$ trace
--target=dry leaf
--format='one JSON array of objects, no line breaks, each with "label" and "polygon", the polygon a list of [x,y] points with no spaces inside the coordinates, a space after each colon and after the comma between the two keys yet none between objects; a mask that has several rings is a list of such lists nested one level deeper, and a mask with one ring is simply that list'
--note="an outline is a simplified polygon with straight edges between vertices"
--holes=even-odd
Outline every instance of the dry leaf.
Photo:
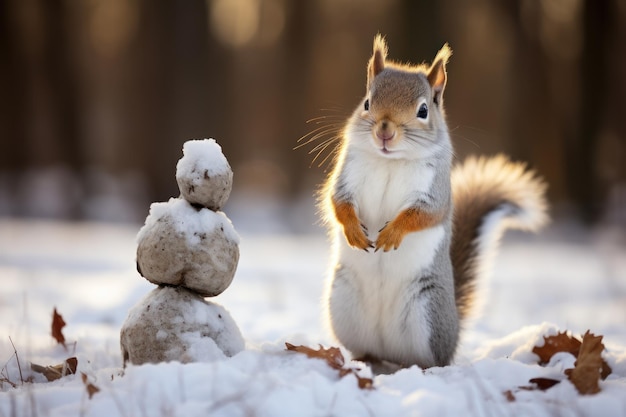
[{"label": "dry leaf", "polygon": [[600,391],[599,383],[604,365],[608,368],[610,374],[610,369],[606,363],[602,359],[601,354],[604,349],[602,342],[602,336],[595,336],[588,331],[583,336],[582,344],[574,368],[565,370],[565,374],[581,394],[593,394]]},{"label": "dry leaf", "polygon": [[553,379],[540,377],[542,378],[534,378],[529,380],[530,383],[535,384],[536,388],[540,390],[544,391],[559,383],[561,381]]},{"label": "dry leaf", "polygon": [[506,390],[508,391],[503,392],[503,394],[508,402],[515,402],[516,400],[516,399],[512,391],[510,390]]},{"label": "dry leaf", "polygon": [[86,387],[89,397],[90,400],[94,394],[100,391],[100,389],[88,381],[88,377],[85,373],[81,372],[81,377],[82,381]]},{"label": "dry leaf", "polygon": [[62,329],[66,324],[61,316],[54,307],[53,313],[52,324],[51,328],[52,336],[57,342],[65,347],[65,338],[62,333]]},{"label": "dry leaf", "polygon": [[289,343],[286,343],[287,350],[298,352],[306,355],[310,358],[315,358],[324,359],[331,368],[336,369],[340,369],[345,365],[345,360],[339,348],[333,347],[326,349],[320,345],[319,349],[317,350],[304,346],[296,346]]},{"label": "dry leaf", "polygon": [[[595,336],[588,330],[582,337],[582,343],[577,338],[567,335],[565,331],[554,336],[544,337],[544,347],[533,347],[533,352],[539,356],[541,365],[547,363],[556,352],[568,352],[577,357],[574,368],[565,370],[565,374],[581,394],[592,394],[600,391],[599,378],[605,379],[611,372],[611,368],[601,356],[604,346],[602,342],[602,336]],[[545,390],[559,382],[548,378],[536,378],[530,380],[538,389]],[[519,387],[523,389],[536,389],[532,387]]]},{"label": "dry leaf", "polygon": [[354,369],[344,368],[345,360],[339,348],[333,347],[326,349],[321,346],[316,350],[302,345],[296,346],[286,342],[285,343],[287,350],[305,354],[310,358],[324,359],[330,367],[339,371],[340,378],[346,375],[353,374],[357,379],[359,388],[364,389],[373,389],[373,380],[369,378],[365,378],[358,375]]},{"label": "dry leaf", "polygon": [[540,360],[539,362],[541,365],[548,363],[553,355],[558,352],[568,352],[577,357],[581,343],[576,337],[569,336],[565,331],[554,336],[544,336],[544,345],[540,347],[535,346],[532,351],[534,353],[539,356]]},{"label": "dry leaf", "polygon": [[373,389],[373,381],[371,378],[367,378],[361,377],[358,375],[353,371],[353,373],[357,379],[359,388],[362,389]]},{"label": "dry leaf", "polygon": [[77,365],[77,357],[72,357],[67,359],[64,363],[56,365],[50,366],[43,366],[31,363],[31,369],[35,372],[40,373],[44,375],[48,381],[53,381],[59,379],[64,376],[76,373]]},{"label": "dry leaf", "polygon": [[339,372],[340,377],[351,374],[355,376],[357,380],[358,387],[362,389],[373,389],[373,379],[369,378],[362,377],[357,374],[358,368],[357,370],[349,368],[341,368]]}]

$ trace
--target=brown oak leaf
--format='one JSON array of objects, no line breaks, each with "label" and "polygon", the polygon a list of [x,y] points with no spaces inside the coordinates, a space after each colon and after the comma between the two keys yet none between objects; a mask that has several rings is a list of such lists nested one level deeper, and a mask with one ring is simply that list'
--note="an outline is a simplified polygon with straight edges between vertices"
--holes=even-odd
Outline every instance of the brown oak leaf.
[{"label": "brown oak leaf", "polygon": [[53,381],[59,379],[64,376],[76,373],[77,367],[77,357],[71,357],[61,364],[50,366],[42,366],[37,364],[31,363],[31,369],[35,372],[40,373],[44,375],[48,381]]},{"label": "brown oak leaf", "polygon": [[317,358],[325,360],[330,367],[334,369],[340,369],[345,365],[345,360],[339,348],[335,347],[331,347],[327,349],[324,348],[320,345],[319,349],[317,350],[301,345],[297,346],[286,342],[287,350],[302,353],[306,355],[310,358]]},{"label": "brown oak leaf", "polygon": [[339,371],[339,376],[342,377],[351,374],[356,377],[359,388],[364,389],[373,389],[373,380],[369,378],[365,378],[358,375],[354,369],[348,368],[344,368],[345,360],[339,348],[336,347],[324,348],[320,345],[318,350],[313,349],[305,346],[300,345],[296,346],[287,342],[285,343],[287,350],[305,354],[310,358],[316,358],[325,360],[328,365],[332,368]]},{"label": "brown oak leaf", "polygon": [[66,347],[65,342],[65,338],[62,332],[62,329],[66,324],[61,315],[57,311],[56,306],[53,311],[52,323],[51,328],[52,337],[60,344]]},{"label": "brown oak leaf", "polygon": [[100,391],[100,389],[96,386],[89,382],[88,381],[88,377],[85,373],[81,372],[81,377],[82,381],[86,387],[89,397],[90,400],[94,394]]},{"label": "brown oak leaf", "polygon": [[568,352],[577,357],[581,344],[580,340],[568,334],[565,331],[553,336],[544,336],[544,345],[540,347],[535,346],[532,351],[532,352],[540,357],[539,363],[543,365],[548,363],[553,355],[558,352]]},{"label": "brown oak leaf", "polygon": [[559,383],[560,383],[560,381],[555,379],[539,377],[540,378],[533,378],[529,380],[530,383],[535,384],[536,388],[540,390],[544,391]]},{"label": "brown oak leaf", "polygon": [[[602,358],[601,354],[604,349],[602,341],[603,336],[595,336],[588,330],[583,336],[582,342],[578,356],[573,368],[564,371],[567,376],[581,394],[594,394],[600,391],[599,382],[602,375],[607,372],[612,372],[606,363]],[[604,370],[605,366],[608,370]]]}]

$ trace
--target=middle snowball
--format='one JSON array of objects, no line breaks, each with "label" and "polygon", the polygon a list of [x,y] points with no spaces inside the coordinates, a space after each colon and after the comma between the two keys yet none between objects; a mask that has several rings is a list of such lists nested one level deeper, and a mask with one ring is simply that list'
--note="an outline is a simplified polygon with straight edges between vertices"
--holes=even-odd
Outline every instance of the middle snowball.
[{"label": "middle snowball", "polygon": [[182,198],[171,198],[167,203],[153,203],[150,208],[150,213],[138,234],[137,265],[139,273],[150,282],[159,285],[169,285],[185,287],[205,297],[216,296],[225,290],[231,283],[236,270],[239,258],[239,238],[230,221],[223,212],[214,212],[206,208],[198,209]]}]

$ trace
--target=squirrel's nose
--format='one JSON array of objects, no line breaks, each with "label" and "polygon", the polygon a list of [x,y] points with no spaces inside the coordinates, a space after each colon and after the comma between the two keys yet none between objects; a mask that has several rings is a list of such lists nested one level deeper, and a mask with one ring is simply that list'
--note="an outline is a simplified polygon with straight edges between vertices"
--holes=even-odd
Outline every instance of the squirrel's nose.
[{"label": "squirrel's nose", "polygon": [[395,135],[395,125],[387,120],[382,120],[376,130],[376,135],[379,140],[386,141],[392,139]]},{"label": "squirrel's nose", "polygon": [[395,135],[395,131],[391,130],[377,129],[376,134],[377,138],[383,141],[391,140]]}]

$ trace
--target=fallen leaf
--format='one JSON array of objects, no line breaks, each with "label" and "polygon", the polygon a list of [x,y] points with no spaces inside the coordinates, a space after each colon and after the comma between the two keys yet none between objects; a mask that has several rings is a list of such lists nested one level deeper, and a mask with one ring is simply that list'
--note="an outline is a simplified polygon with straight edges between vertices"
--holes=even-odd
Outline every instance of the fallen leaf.
[{"label": "fallen leaf", "polygon": [[81,372],[81,377],[82,381],[86,387],[89,397],[90,400],[94,394],[100,391],[100,389],[88,381],[88,377],[85,373]]},{"label": "fallen leaf", "polygon": [[339,348],[335,347],[331,347],[327,349],[323,348],[321,344],[318,350],[313,349],[302,345],[296,346],[289,343],[286,343],[287,350],[302,353],[306,355],[310,358],[317,358],[322,359],[326,361],[328,365],[334,369],[340,369],[345,365],[345,360]]},{"label": "fallen leaf", "polygon": [[333,347],[326,349],[321,346],[316,350],[302,345],[296,346],[287,342],[285,343],[287,350],[305,354],[310,358],[316,358],[325,360],[330,367],[339,371],[339,376],[342,377],[352,374],[356,377],[359,388],[364,389],[373,389],[373,380],[370,378],[366,378],[359,376],[355,370],[350,368],[344,368],[345,360],[339,348]]},{"label": "fallen leaf", "polygon": [[353,371],[353,373],[357,379],[359,388],[362,389],[373,389],[373,380],[370,378],[361,377],[358,375]]},{"label": "fallen leaf", "polygon": [[544,391],[559,383],[560,383],[560,381],[555,379],[547,378],[539,377],[541,378],[534,378],[529,380],[530,383],[535,384],[536,388],[540,390]]},{"label": "fallen leaf", "polygon": [[53,311],[52,325],[51,328],[52,337],[60,344],[66,347],[65,342],[65,338],[62,333],[62,329],[66,324],[61,315],[57,313],[56,306]]},{"label": "fallen leaf", "polygon": [[373,379],[369,378],[362,377],[358,375],[356,370],[349,368],[343,368],[339,370],[340,378],[351,374],[355,376],[357,380],[358,387],[362,389],[373,389]]},{"label": "fallen leaf", "polygon": [[581,344],[580,340],[567,334],[567,332],[563,332],[553,336],[544,336],[544,345],[540,347],[535,346],[532,351],[532,352],[540,357],[539,363],[543,365],[548,363],[553,355],[558,352],[568,352],[577,357]]},{"label": "fallen leaf", "polygon": [[[583,336],[579,354],[573,368],[564,371],[567,376],[581,394],[594,394],[600,391],[599,382],[601,375],[605,372],[610,373],[611,370],[601,356],[604,346],[602,342],[602,336],[595,336],[588,330]],[[608,371],[602,369],[606,366]]]},{"label": "fallen leaf", "polygon": [[514,395],[511,390],[508,390],[503,393],[503,394],[508,402],[515,402],[516,400],[515,396]]},{"label": "fallen leaf", "polygon": [[48,381],[53,381],[59,379],[64,376],[76,373],[77,365],[77,357],[71,357],[61,364],[50,366],[42,366],[37,364],[31,363],[31,369],[35,372],[40,373],[44,375]]}]

